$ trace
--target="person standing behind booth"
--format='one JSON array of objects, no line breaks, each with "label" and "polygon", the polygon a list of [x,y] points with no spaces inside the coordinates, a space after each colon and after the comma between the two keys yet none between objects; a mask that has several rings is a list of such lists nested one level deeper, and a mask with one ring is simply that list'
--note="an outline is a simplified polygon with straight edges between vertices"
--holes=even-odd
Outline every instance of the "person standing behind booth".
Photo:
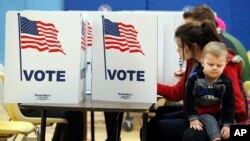
[{"label": "person standing behind booth", "polygon": [[[219,29],[218,32],[222,40],[226,45],[226,46],[234,51],[234,52],[242,57],[244,61],[243,76],[242,78],[243,82],[250,80],[250,74],[249,72],[250,68],[250,64],[247,56],[247,52],[245,48],[241,42],[233,36],[225,31],[221,30],[218,28],[216,29]],[[185,21],[185,23],[187,23],[195,21],[202,22],[206,20],[210,20],[212,22],[216,25],[216,19],[214,13],[211,8],[207,5],[199,5],[183,13],[183,17]]]},{"label": "person standing behind booth", "polygon": [[124,113],[122,112],[104,112],[105,123],[106,127],[107,137],[106,141],[119,141],[121,140],[120,133],[121,135],[121,130],[123,118]]},{"label": "person standing behind booth", "polygon": [[[217,16],[216,18],[215,16],[217,28],[218,31],[222,31],[226,32],[226,25],[224,21],[220,18]],[[219,28],[219,29],[218,30],[218,28]]]},{"label": "person standing behind booth", "polygon": [[[211,141],[219,141],[222,139],[228,139],[230,135],[230,125],[234,123],[234,96],[232,87],[232,83],[230,79],[222,74],[225,67],[227,63],[227,56],[228,52],[227,48],[224,43],[218,42],[210,42],[204,47],[202,55],[201,62],[189,77],[186,83],[184,105],[186,115],[190,123],[190,128],[193,128],[195,130],[201,130],[205,129]],[[222,126],[221,132],[219,126]]]}]

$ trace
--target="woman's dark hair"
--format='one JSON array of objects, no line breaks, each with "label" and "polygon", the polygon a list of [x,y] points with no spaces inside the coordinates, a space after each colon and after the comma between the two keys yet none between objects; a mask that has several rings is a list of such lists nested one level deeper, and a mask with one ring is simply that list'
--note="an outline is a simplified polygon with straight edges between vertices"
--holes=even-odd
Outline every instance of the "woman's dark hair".
[{"label": "woman's dark hair", "polygon": [[180,26],[179,26],[175,32],[175,37],[178,37],[181,41],[182,45],[186,44],[189,48],[191,50],[193,50],[193,48],[192,48],[194,43],[198,44],[201,48],[202,49],[208,42],[212,41],[216,41],[221,42],[221,39],[218,34],[215,26],[212,22],[208,21],[204,21],[203,23],[187,23]]}]

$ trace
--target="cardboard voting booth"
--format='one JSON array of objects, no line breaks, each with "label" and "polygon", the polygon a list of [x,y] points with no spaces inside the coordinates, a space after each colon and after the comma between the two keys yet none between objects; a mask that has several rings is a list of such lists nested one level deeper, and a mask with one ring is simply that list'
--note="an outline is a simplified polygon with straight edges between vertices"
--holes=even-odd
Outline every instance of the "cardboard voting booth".
[{"label": "cardboard voting booth", "polygon": [[5,63],[5,79],[4,102],[31,103],[77,103],[83,99],[85,92],[86,50],[85,41],[86,39],[83,13],[74,13],[50,11],[45,12],[39,11],[11,11],[6,14],[6,30]]},{"label": "cardboard voting booth", "polygon": [[[88,35],[87,58],[88,63],[87,76],[87,83],[86,90],[91,93],[91,89],[92,65],[92,52],[93,32],[92,21],[94,21],[95,17],[99,15],[99,16],[104,14],[115,13],[128,13],[132,14],[137,13],[152,14],[157,15],[158,22],[157,23],[158,32],[157,55],[157,82],[166,84],[171,85],[175,84],[178,80],[174,73],[180,68],[179,62],[180,63],[179,55],[176,50],[177,46],[176,42],[175,41],[174,34],[177,27],[184,23],[183,16],[183,12],[181,11],[126,11],[114,12],[86,11],[80,11],[88,14],[88,27],[89,25],[88,31]],[[185,68],[185,62],[182,67]]]},{"label": "cardboard voting booth", "polygon": [[131,14],[130,12],[126,13],[113,13],[106,13],[92,14],[93,37],[92,54],[92,100],[118,101],[121,102],[135,102],[156,103],[157,67],[157,16],[152,14],[136,13]]}]

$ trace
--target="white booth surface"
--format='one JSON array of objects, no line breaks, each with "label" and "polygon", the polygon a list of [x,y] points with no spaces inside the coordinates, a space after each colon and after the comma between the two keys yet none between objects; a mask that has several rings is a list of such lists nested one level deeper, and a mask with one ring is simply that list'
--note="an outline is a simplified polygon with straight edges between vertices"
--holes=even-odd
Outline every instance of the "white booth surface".
[{"label": "white booth surface", "polygon": [[157,68],[157,28],[157,16],[153,14],[137,13],[124,13],[105,13],[97,15],[92,19],[93,31],[92,66],[92,100],[120,101],[123,102],[136,102],[155,103],[156,101]]},{"label": "white booth surface", "polygon": [[75,13],[51,11],[11,11],[6,14],[6,30],[5,63],[5,77],[4,102],[31,103],[77,103],[83,99],[85,91],[86,51],[83,46],[84,38],[82,26],[83,22],[82,13]]},{"label": "white booth surface", "polygon": [[[174,74],[179,68],[179,56],[176,50],[177,46],[175,42],[174,34],[177,27],[184,23],[183,17],[182,16],[183,12],[165,11],[133,11],[111,12],[101,12],[85,11],[82,13],[87,13],[89,17],[89,28],[92,29],[92,25],[93,19],[96,15],[100,15],[103,13],[131,13],[129,14],[139,13],[152,14],[156,15],[158,20],[157,25],[158,32],[157,55],[157,82],[166,84],[171,85],[175,84],[178,80],[178,78],[176,78]],[[91,79],[88,79],[92,77],[91,76],[92,50],[92,37],[89,44],[87,48],[87,62],[89,63],[88,67],[87,76],[87,82],[86,87],[87,91],[91,92]],[[89,30],[89,35],[93,37],[93,36],[97,36],[93,34],[92,30]],[[185,62],[184,64],[183,68],[184,66],[185,68]]]}]

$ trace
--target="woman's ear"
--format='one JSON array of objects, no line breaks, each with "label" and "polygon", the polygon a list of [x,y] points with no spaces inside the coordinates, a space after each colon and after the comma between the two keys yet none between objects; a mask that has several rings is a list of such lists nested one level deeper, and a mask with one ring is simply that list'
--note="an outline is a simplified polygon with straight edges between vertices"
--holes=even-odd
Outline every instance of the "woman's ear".
[{"label": "woman's ear", "polygon": [[199,49],[199,45],[196,43],[192,43],[192,48],[196,51]]}]

